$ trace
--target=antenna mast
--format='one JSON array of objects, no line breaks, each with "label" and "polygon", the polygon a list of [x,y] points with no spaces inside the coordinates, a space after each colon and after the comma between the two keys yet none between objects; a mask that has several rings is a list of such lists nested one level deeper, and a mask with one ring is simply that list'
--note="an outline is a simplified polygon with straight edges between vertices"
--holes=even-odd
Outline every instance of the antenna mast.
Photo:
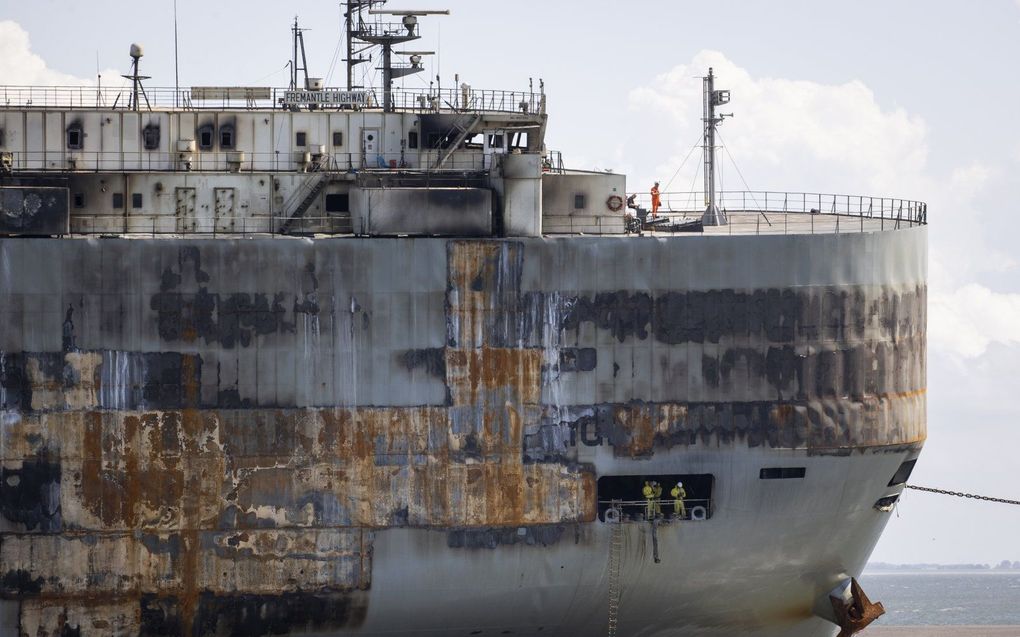
[{"label": "antenna mast", "polygon": [[[419,40],[418,17],[429,15],[449,15],[449,10],[412,10],[386,11],[374,8],[385,4],[387,0],[348,0],[345,4],[345,25],[347,40],[347,80],[348,90],[354,90],[353,73],[355,65],[369,60],[361,55],[372,46],[379,46],[382,50],[383,92],[383,106],[385,112],[392,112],[394,108],[392,89],[393,80],[423,71],[422,56],[433,54],[426,51],[393,51],[393,45]],[[378,20],[371,22],[364,21],[362,14],[367,9],[370,15],[400,16],[400,22],[389,23]],[[393,64],[393,54],[408,56],[409,64]]]},{"label": "antenna mast", "polygon": [[139,75],[139,60],[144,54],[142,45],[137,44],[132,44],[130,48],[130,56],[133,60],[132,65],[132,75],[122,75],[123,78],[132,80],[132,91],[129,97],[129,107],[131,110],[138,111],[140,106],[139,101],[139,96],[145,99],[148,108],[151,110],[151,106],[144,91],[141,80],[150,79],[150,76],[143,76]]},{"label": "antenna mast", "polygon": [[364,47],[357,51],[357,35],[365,30],[366,26],[362,17],[362,12],[366,9],[370,9],[374,6],[384,4],[385,0],[348,0],[342,3],[346,8],[344,12],[346,43],[346,56],[345,61],[347,68],[347,91],[362,87],[354,85],[354,70],[357,65],[370,60],[360,55],[369,47]]},{"label": "antenna mast", "polygon": [[728,220],[725,212],[720,210],[716,202],[715,173],[715,138],[716,128],[727,117],[732,117],[732,113],[716,115],[715,108],[730,102],[730,90],[715,90],[713,69],[711,67],[707,76],[703,77],[703,100],[704,112],[703,116],[704,130],[704,187],[706,208],[702,219],[704,225],[709,226],[727,225]]},{"label": "antenna mast", "polygon": [[[304,45],[303,34],[305,30],[298,26],[298,19],[296,15],[292,29],[293,39],[293,54],[291,66],[291,73],[290,90],[308,89],[308,71]],[[301,86],[298,86],[298,72],[303,70],[305,83]],[[301,57],[299,66],[298,59],[299,52]]]}]

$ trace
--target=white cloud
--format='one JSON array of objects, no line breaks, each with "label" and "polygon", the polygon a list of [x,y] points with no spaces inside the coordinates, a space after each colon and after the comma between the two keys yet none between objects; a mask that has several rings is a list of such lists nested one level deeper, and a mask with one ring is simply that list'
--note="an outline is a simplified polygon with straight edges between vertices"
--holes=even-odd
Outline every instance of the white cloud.
[{"label": "white cloud", "polygon": [[[994,343],[1020,343],[1020,296],[996,291],[977,282],[982,273],[1002,273],[1018,266],[1012,255],[988,247],[989,215],[998,207],[981,204],[991,185],[1005,172],[980,161],[964,158],[946,175],[935,175],[927,166],[929,146],[927,125],[922,118],[899,107],[883,108],[869,86],[858,80],[835,84],[777,78],[757,78],[717,51],[701,51],[687,64],[678,66],[629,93],[630,108],[639,113],[639,120],[651,119],[643,138],[645,154],[655,153],[646,140],[654,140],[672,154],[666,163],[637,165],[639,184],[672,175],[700,133],[702,83],[699,77],[711,66],[717,75],[716,88],[732,90],[733,120],[727,120],[721,130],[730,155],[737,159],[751,189],[784,189],[919,198],[930,203],[930,346],[958,360],[981,356]],[[669,190],[688,190],[699,157],[695,155]],[[727,154],[723,154],[728,189],[743,190],[745,185],[735,181]]]},{"label": "white cloud", "polygon": [[[697,78],[712,66],[717,76],[716,87],[732,90],[733,101],[724,111],[734,110],[735,116],[720,128],[729,153],[739,159],[742,171],[753,165],[755,177],[775,183],[749,184],[753,188],[810,188],[830,187],[855,188],[864,193],[894,190],[904,197],[900,176],[905,172],[916,174],[923,169],[928,154],[924,120],[899,108],[884,111],[870,89],[860,81],[829,85],[806,81],[775,78],[755,78],[717,51],[701,51],[689,62],[657,77],[651,85],[634,90],[630,95],[631,108],[665,114],[673,120],[682,139],[696,138],[700,128],[702,82]],[[691,141],[684,141],[682,150],[685,155]],[[797,165],[798,172],[791,171],[791,164]],[[812,164],[825,170],[812,170]]]},{"label": "white cloud", "polygon": [[993,343],[1020,345],[1020,294],[995,292],[981,285],[972,282],[949,293],[933,295],[929,302],[929,342],[932,346],[955,354],[964,358],[973,358],[983,355]]},{"label": "white cloud", "polygon": [[89,81],[50,69],[42,58],[31,51],[29,35],[18,23],[8,20],[0,21],[0,75],[6,85],[88,85]]},{"label": "white cloud", "polygon": [[[13,86],[23,85],[32,86],[86,86],[95,85],[95,78],[81,78],[49,68],[44,59],[32,51],[29,33],[16,22],[9,20],[0,20],[0,76],[4,85]],[[103,78],[116,78],[116,83],[121,83],[120,72],[112,69],[102,70]]]}]

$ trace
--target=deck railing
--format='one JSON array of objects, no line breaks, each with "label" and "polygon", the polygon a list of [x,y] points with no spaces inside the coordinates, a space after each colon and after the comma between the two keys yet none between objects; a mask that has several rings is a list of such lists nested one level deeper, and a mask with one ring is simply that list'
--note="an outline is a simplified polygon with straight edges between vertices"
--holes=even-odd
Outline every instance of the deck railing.
[{"label": "deck railing", "polygon": [[[10,158],[10,169],[14,171],[56,173],[108,171],[125,172],[199,172],[204,171],[225,172],[291,172],[311,169],[319,154],[310,152],[315,147],[308,145],[307,151],[299,148],[291,152],[257,152],[230,150],[197,150],[193,152],[170,152],[165,150],[115,151],[68,150],[19,152],[6,151]],[[432,172],[462,172],[481,171],[488,168],[483,152],[479,150],[462,149],[452,155],[440,170],[431,168],[440,152],[432,149],[412,149],[397,153],[328,153],[337,171],[377,171],[416,170]],[[191,157],[186,161],[181,157],[185,155]]]},{"label": "deck railing", "polygon": [[[927,204],[920,201],[875,196],[771,191],[722,191],[715,202],[720,209],[733,212],[761,212],[767,217],[768,213],[803,213],[826,214],[898,221],[913,224],[927,224]],[[668,192],[661,195],[660,215],[700,216],[705,209],[705,197],[703,192]],[[640,208],[651,210],[651,196],[647,193],[635,193],[633,202]]]},{"label": "deck railing", "polygon": [[[420,90],[392,90],[391,98],[396,110],[424,113],[465,112],[539,113],[545,110],[545,95],[540,92],[462,88]],[[0,87],[0,110],[18,110],[50,108],[73,110],[129,110],[130,86],[107,87],[87,86],[33,86],[12,85]],[[284,94],[290,89],[266,87],[253,87],[246,96],[243,91],[205,91],[193,94],[191,88],[146,87],[139,99],[140,111],[161,110],[251,110],[256,109],[287,110],[291,107],[283,103]],[[382,108],[383,94],[381,89],[370,89],[368,106],[315,106],[321,110],[378,110]],[[213,95],[220,96],[213,99],[199,99]]]},{"label": "deck railing", "polygon": [[[663,498],[655,500],[598,500],[598,516],[600,520],[608,522],[626,522],[645,521],[653,519],[660,519],[665,522],[696,521],[702,521],[711,518],[713,513],[712,499],[683,499],[684,506],[682,512],[676,512],[674,504],[674,500],[670,498]],[[650,506],[653,510],[649,511]]]},{"label": "deck railing", "polygon": [[348,214],[320,216],[305,216],[294,218],[283,214],[246,217],[225,216],[220,218],[196,217],[185,214],[166,214],[90,215],[72,216],[70,220],[70,235],[101,236],[124,236],[160,238],[186,235],[190,237],[227,237],[337,235],[352,234],[351,219]]}]

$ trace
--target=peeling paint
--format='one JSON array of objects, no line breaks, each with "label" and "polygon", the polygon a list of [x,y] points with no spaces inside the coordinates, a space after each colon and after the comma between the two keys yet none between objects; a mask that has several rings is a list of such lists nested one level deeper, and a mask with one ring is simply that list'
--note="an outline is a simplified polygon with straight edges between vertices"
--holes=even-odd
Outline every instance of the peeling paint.
[{"label": "peeling paint", "polygon": [[[314,242],[260,245],[265,257],[245,243],[164,242],[142,255],[115,241],[84,252],[100,254],[107,281],[68,275],[66,297],[49,304],[29,292],[0,290],[4,307],[23,308],[0,356],[1,596],[21,601],[21,625],[43,633],[237,634],[354,629],[366,622],[378,537],[399,528],[426,530],[445,538],[445,549],[476,560],[505,551],[551,551],[585,539],[596,516],[596,464],[639,474],[650,458],[695,447],[799,450],[817,456],[919,444],[925,437],[926,288],[917,282],[690,290],[668,278],[615,288],[566,241],[417,241],[407,252]],[[419,251],[429,258],[422,268],[410,265]]]}]

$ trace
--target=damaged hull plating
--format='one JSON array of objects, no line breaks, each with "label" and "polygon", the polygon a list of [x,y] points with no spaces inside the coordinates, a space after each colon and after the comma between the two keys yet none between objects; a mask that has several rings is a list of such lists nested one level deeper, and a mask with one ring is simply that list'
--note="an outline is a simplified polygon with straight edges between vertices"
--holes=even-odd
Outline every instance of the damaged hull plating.
[{"label": "damaged hull plating", "polygon": [[[916,457],[925,436],[926,229],[878,233],[762,237],[596,238],[497,240],[390,239],[288,240],[0,240],[0,401],[3,407],[0,530],[0,620],[25,634],[152,635],[357,634],[593,634],[606,629],[610,528],[596,516],[599,476],[711,473],[715,482],[711,519],[659,528],[659,565],[652,560],[648,524],[624,524],[619,632],[636,635],[832,635],[817,606],[842,579],[859,574],[888,516],[871,505],[902,488],[886,486],[902,461]],[[804,480],[759,480],[760,468],[805,466]]]}]

